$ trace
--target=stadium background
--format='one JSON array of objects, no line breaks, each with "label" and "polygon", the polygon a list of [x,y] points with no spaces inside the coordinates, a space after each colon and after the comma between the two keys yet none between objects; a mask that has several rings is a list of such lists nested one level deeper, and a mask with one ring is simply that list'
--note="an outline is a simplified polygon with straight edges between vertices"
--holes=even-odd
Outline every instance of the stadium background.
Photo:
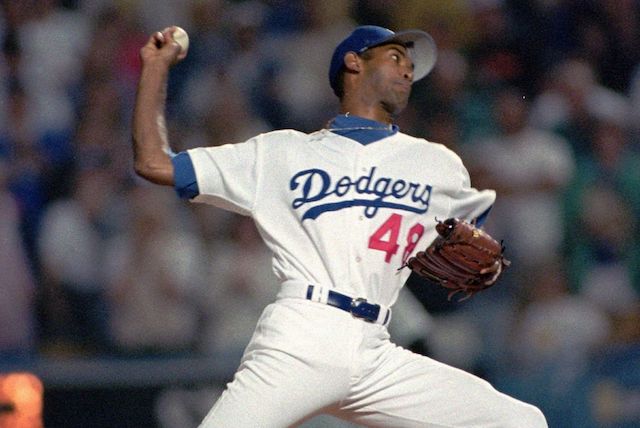
[{"label": "stadium background", "polygon": [[[149,186],[133,176],[129,123],[139,68],[138,51],[150,33],[176,23],[192,36],[189,57],[172,70],[168,98],[168,116],[174,150],[239,141],[274,128],[319,129],[338,108],[326,79],[331,50],[357,24],[376,24],[394,29],[419,28],[432,33],[439,47],[439,61],[432,75],[415,85],[410,105],[398,122],[403,131],[445,144],[460,153],[469,168],[475,187],[494,187],[500,195],[486,229],[505,241],[514,265],[494,288],[461,304],[450,304],[439,290],[412,283],[400,299],[391,330],[396,342],[489,379],[498,389],[540,406],[552,427],[640,427],[640,250],[637,245],[640,202],[640,3],[636,0],[325,0],[321,1],[127,0],[4,0],[0,14],[0,373],[31,371],[44,382],[44,418],[46,427],[194,427],[232,374],[261,310],[274,296],[277,285],[270,276],[268,256],[250,221],[215,209],[181,203],[171,190]],[[307,426],[346,426],[330,418],[318,418]]]}]

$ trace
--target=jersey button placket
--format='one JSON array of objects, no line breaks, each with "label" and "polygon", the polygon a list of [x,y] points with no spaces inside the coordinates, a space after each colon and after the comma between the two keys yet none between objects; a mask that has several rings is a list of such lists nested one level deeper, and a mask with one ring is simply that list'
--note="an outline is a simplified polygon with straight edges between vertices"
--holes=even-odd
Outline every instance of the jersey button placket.
[{"label": "jersey button placket", "polygon": [[[364,223],[364,207],[360,206],[356,206],[352,214],[355,221],[350,231],[351,238],[351,242],[357,243],[352,250],[354,251],[353,258],[357,266],[363,262],[363,256],[362,252],[366,250],[366,242],[361,239],[363,233]],[[356,159],[355,169],[353,169],[354,173],[354,180],[366,174],[369,170]],[[351,282],[358,285],[361,281],[360,274],[360,268],[351,269]],[[353,198],[362,198],[367,196],[365,195],[361,195],[355,192],[353,194]]]}]

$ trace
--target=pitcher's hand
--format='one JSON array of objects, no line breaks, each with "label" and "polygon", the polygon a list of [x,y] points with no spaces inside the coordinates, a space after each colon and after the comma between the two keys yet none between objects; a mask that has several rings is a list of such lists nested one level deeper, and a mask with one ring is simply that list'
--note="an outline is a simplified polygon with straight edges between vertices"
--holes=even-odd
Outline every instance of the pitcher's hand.
[{"label": "pitcher's hand", "polygon": [[182,52],[180,46],[173,38],[173,32],[176,27],[169,27],[161,32],[159,31],[152,34],[145,45],[140,49],[140,56],[144,66],[153,63],[161,63],[169,67],[183,60],[187,56],[187,52]]}]

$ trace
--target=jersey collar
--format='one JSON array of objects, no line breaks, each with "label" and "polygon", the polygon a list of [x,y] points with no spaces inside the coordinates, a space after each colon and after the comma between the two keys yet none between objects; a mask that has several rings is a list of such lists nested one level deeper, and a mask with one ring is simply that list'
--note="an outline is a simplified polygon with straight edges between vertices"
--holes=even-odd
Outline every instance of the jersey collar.
[{"label": "jersey collar", "polygon": [[398,125],[390,125],[376,121],[352,115],[348,113],[343,115],[339,115],[330,121],[329,130],[338,135],[352,139],[364,145],[377,141],[395,134],[399,131]]}]

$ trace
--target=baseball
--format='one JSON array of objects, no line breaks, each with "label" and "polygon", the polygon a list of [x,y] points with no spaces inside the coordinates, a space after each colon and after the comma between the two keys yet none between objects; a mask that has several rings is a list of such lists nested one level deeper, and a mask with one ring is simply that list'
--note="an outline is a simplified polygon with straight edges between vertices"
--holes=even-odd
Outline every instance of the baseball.
[{"label": "baseball", "polygon": [[188,49],[189,45],[189,37],[186,31],[182,28],[176,26],[172,35],[174,40],[180,45],[182,54],[186,53]]}]

